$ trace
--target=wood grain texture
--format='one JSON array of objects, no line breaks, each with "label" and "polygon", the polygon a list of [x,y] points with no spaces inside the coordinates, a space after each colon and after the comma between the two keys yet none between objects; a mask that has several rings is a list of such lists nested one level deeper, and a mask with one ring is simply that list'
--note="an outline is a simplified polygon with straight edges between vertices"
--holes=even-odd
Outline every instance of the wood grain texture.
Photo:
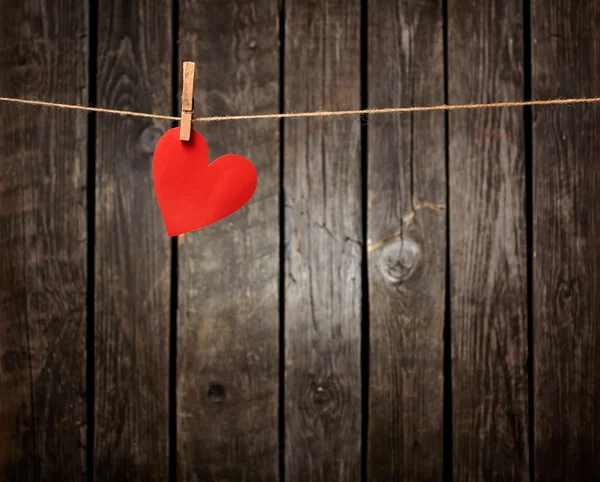
[{"label": "wood grain texture", "polygon": [[[155,143],[170,125],[164,121],[101,115],[97,117],[96,142],[95,359],[95,418],[94,469],[96,482],[122,480],[164,481],[168,478],[168,403],[170,269],[170,243],[154,196],[151,166]],[[167,113],[171,110],[171,1],[135,0],[131,1],[101,0],[98,12],[98,104],[108,108]]]},{"label": "wood grain texture", "polygon": [[[359,481],[361,472],[361,379],[360,375],[362,222],[361,196],[360,120],[356,118],[316,118],[285,121],[284,130],[285,254],[285,469],[287,480],[335,481]],[[357,109],[360,103],[360,2],[356,0],[286,1],[284,111],[305,111],[323,109]]]},{"label": "wood grain texture", "polygon": [[[180,238],[179,263],[180,270],[177,361],[178,479],[188,481],[247,480],[278,481],[278,425],[279,227],[279,123],[275,120],[231,123],[198,124],[194,127],[206,137],[212,159],[227,153],[241,154],[251,160],[257,168],[259,186],[250,202],[235,214],[211,226]],[[196,61],[195,115],[207,115],[217,113],[264,113],[277,111],[279,102],[278,5],[277,0],[228,0],[220,2],[183,0],[180,5],[180,30],[181,60]]]},{"label": "wood grain texture", "polygon": [[[449,151],[451,303],[453,469],[455,481],[484,481],[525,480],[529,479],[528,444],[527,304],[526,259],[525,177],[523,112],[520,108],[449,113]],[[523,69],[522,2],[515,0],[494,0],[480,4],[464,0],[449,0],[448,5],[448,86],[450,103],[505,101],[523,98]]]},{"label": "wood grain texture", "polygon": [[[418,113],[405,115],[373,116],[368,123],[368,218],[370,322],[370,359],[368,473],[370,481],[438,481],[442,479],[443,456],[443,335],[445,300],[446,226],[445,121],[443,113]],[[368,91],[369,107],[443,104],[444,100],[443,20],[441,0],[384,2],[370,0],[369,4],[368,27]],[[419,208],[425,203],[440,205],[439,209]]]},{"label": "wood grain texture", "polygon": [[[45,480],[80,481],[86,477],[86,399],[85,376],[86,292],[86,153],[87,123],[85,113],[5,104],[0,107],[0,294],[0,480],[20,482]],[[87,32],[86,3],[79,1],[26,1],[1,0],[0,5],[0,90],[4,96],[47,99],[76,104],[87,102]]]},{"label": "wood grain texture", "polygon": [[[539,481],[589,480],[595,478],[600,470],[600,325],[600,281],[598,275],[600,271],[600,174],[598,162],[600,147],[600,105],[582,105],[574,107],[535,109],[533,127],[533,192],[534,222],[533,226],[534,350],[535,475]],[[600,3],[587,1],[533,0],[532,5],[532,86],[534,98],[596,95],[600,90]]]}]

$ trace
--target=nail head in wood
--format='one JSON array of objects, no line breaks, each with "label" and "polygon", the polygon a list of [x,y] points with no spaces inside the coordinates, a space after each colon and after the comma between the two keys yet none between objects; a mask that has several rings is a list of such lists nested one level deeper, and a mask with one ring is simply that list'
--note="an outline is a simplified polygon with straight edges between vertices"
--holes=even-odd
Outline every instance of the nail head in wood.
[{"label": "nail head in wood", "polygon": [[192,125],[193,104],[194,94],[194,82],[195,62],[183,62],[183,75],[182,98],[182,110],[180,128],[180,140],[185,141],[189,141],[191,135]]}]

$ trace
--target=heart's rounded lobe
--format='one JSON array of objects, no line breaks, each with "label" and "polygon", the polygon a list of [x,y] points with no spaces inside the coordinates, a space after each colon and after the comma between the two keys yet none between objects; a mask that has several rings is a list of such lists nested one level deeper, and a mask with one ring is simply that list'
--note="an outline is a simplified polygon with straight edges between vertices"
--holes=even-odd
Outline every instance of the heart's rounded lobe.
[{"label": "heart's rounded lobe", "polygon": [[232,214],[244,206],[254,193],[257,185],[256,169],[249,160],[239,155],[229,154],[220,157],[208,164],[208,149],[205,139],[192,129],[190,140],[186,142],[179,139],[179,127],[166,131],[157,144],[153,159],[153,172],[155,192],[165,225],[169,236],[174,236],[202,228],[214,223]]}]

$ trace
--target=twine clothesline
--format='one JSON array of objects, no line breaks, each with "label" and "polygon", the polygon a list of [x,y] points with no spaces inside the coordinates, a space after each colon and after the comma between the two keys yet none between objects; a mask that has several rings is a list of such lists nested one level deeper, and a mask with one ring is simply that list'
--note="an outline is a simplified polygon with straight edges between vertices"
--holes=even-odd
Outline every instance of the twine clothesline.
[{"label": "twine clothesline", "polygon": [[[372,115],[396,113],[439,111],[470,110],[515,107],[561,105],[589,103],[600,103],[600,97],[586,97],[584,98],[558,98],[542,100],[517,101],[468,104],[446,104],[427,106],[393,107],[383,108],[374,108],[351,110],[296,112],[242,115],[224,115],[197,117],[192,121],[205,122],[244,120],[271,119],[318,117],[358,115]],[[102,108],[98,107],[67,104],[7,97],[0,97],[0,102],[5,102],[75,110],[165,120],[180,120],[181,117],[165,115]]]}]

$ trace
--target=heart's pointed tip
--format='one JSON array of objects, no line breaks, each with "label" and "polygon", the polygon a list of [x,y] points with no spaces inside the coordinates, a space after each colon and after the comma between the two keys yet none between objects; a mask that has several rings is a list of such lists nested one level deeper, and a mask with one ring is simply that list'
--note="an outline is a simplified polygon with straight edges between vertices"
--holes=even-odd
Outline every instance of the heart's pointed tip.
[{"label": "heart's pointed tip", "polygon": [[168,237],[171,238],[173,238],[181,234],[183,234],[168,228],[166,228]]}]

